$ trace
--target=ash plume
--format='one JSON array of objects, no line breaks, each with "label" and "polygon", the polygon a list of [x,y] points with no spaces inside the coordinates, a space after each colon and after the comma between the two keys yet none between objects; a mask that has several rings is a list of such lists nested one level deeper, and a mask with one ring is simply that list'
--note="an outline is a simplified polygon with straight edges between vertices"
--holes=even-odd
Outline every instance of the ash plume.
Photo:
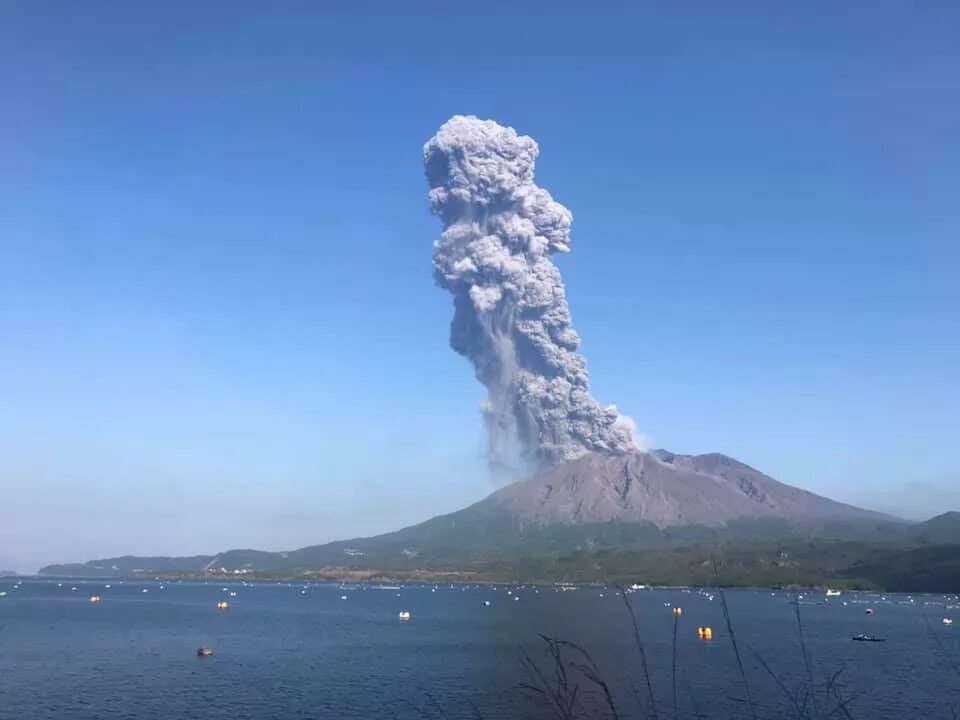
[{"label": "ash plume", "polygon": [[433,264],[436,283],[453,294],[455,312],[451,327],[451,347],[473,363],[477,377],[489,392],[482,409],[488,429],[491,463],[513,469],[519,461],[541,467],[572,459],[592,451],[623,453],[636,448],[634,423],[611,406],[602,407],[591,395],[585,359],[578,353],[580,338],[573,329],[562,278],[550,255],[569,252],[572,213],[534,183],[534,165],[540,149],[535,141],[511,128],[470,116],[453,116],[423,148],[432,211],[443,221],[444,231],[434,246]]}]

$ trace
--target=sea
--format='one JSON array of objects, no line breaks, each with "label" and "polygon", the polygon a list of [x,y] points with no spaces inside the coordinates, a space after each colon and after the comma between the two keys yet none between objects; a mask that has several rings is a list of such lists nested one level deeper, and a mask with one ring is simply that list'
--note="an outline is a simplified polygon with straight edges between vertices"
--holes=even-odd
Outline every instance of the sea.
[{"label": "sea", "polygon": [[[960,619],[960,602],[955,595],[848,593],[826,599],[824,591],[645,589],[624,593],[614,587],[431,584],[391,586],[266,582],[185,582],[1,578],[0,595],[0,720],[63,720],[388,718],[392,719],[633,718],[689,719],[794,718],[956,718],[960,710],[960,624],[944,624],[943,619]],[[882,638],[883,642],[853,641],[859,632]],[[198,647],[211,647],[213,656],[198,657]]]}]

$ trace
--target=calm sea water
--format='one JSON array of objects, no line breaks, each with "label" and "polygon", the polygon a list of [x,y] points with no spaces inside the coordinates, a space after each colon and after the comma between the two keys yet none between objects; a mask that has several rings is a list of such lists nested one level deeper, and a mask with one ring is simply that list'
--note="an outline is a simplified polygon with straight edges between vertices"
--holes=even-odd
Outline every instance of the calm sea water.
[{"label": "calm sea water", "polygon": [[[640,717],[647,688],[629,617],[615,589],[586,588],[560,593],[552,588],[409,586],[396,590],[315,585],[166,583],[54,581],[0,579],[0,603],[0,719],[193,719],[216,720],[322,718],[539,718],[551,715],[517,686],[531,679],[520,661],[525,651],[552,679],[553,670],[538,632],[573,642],[586,649],[611,689],[621,717]],[[855,718],[949,718],[960,705],[960,625],[943,625],[942,617],[960,618],[956,597],[848,594],[825,603],[822,593],[809,594],[801,601],[802,645],[790,595],[767,591],[728,591],[726,597],[751,696],[759,718],[797,718],[796,701],[811,684],[817,691],[805,701],[825,718],[838,703],[827,691],[830,676],[841,671],[835,683]],[[629,594],[637,614],[659,717],[673,718],[673,607],[683,608],[677,629],[676,690],[679,718],[750,718],[751,711],[717,593],[653,589]],[[581,678],[582,698],[596,717],[603,717],[603,702],[595,687]],[[883,643],[852,642],[851,634],[864,631],[886,637]],[[698,640],[697,626],[712,626],[713,640]],[[195,657],[201,644],[215,648],[213,658]],[[412,612],[411,622],[398,621],[400,610]],[[230,609],[216,610],[216,602],[226,599]],[[88,601],[95,593],[103,598],[98,606]]]}]

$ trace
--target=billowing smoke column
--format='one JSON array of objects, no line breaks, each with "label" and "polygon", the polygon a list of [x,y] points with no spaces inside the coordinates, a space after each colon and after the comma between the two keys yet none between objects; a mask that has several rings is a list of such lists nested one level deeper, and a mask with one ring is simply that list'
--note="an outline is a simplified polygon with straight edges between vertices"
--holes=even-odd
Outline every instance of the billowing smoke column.
[{"label": "billowing smoke column", "polygon": [[488,428],[492,463],[515,469],[518,461],[541,466],[572,459],[591,451],[624,452],[635,448],[632,420],[620,415],[614,406],[601,407],[590,394],[586,362],[577,352],[580,340],[573,328],[560,272],[549,256],[569,251],[572,214],[534,183],[534,165],[540,148],[532,138],[518,135],[514,129],[470,116],[454,116],[424,146],[424,158],[433,212],[441,218],[445,229],[434,250],[433,263],[436,282],[454,295],[455,314],[451,328],[452,349],[470,359],[489,394],[483,409]]}]

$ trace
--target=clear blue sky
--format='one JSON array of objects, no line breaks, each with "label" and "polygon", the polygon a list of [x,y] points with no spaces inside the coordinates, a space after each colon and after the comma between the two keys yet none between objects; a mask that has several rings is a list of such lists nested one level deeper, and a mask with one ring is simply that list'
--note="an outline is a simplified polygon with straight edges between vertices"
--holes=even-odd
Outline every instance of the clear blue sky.
[{"label": "clear blue sky", "polygon": [[479,387],[467,362],[447,348],[451,298],[432,284],[429,255],[440,224],[428,214],[421,146],[450,115],[465,112],[512,125],[542,145],[537,180],[575,213],[573,252],[559,261],[597,396],[633,416],[654,444],[682,452],[724,451],[781,479],[836,498],[916,516],[960,507],[960,281],[960,9],[954,2],[750,3],[577,3],[577,13],[553,3],[231,3],[6,2],[0,14],[0,564],[30,570],[46,562],[115,554],[210,552],[239,545],[278,549],[395,528],[479,499],[493,488],[484,470]]}]

